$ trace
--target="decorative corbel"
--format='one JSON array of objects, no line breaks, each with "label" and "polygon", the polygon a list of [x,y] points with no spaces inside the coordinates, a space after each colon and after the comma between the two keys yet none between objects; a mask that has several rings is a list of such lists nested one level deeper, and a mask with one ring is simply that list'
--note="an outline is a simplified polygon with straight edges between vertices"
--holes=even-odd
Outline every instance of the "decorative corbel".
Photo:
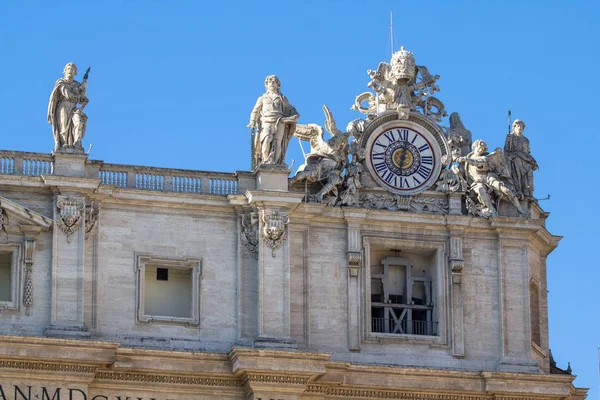
[{"label": "decorative corbel", "polygon": [[358,277],[359,273],[362,255],[363,254],[359,251],[349,251],[348,254],[348,264],[349,276],[352,277]]},{"label": "decorative corbel", "polygon": [[4,225],[4,213],[2,208],[0,208],[0,230],[2,230]]},{"label": "decorative corbel", "polygon": [[249,212],[241,215],[241,225],[242,227],[240,235],[241,237],[241,241],[244,245],[248,252],[252,254],[255,259],[259,258],[258,257],[258,243],[259,239],[258,234],[258,214],[255,212]]},{"label": "decorative corbel", "polygon": [[454,236],[450,238],[450,253],[449,260],[451,271],[453,274],[457,273],[461,273],[464,266],[464,261],[462,251],[462,243],[463,241],[461,237]]},{"label": "decorative corbel", "polygon": [[272,249],[272,257],[275,257],[277,251],[287,239],[287,225],[289,222],[289,216],[287,213],[283,213],[279,211],[272,211],[268,214],[267,211],[262,211],[262,223],[263,221],[262,235],[266,245]]},{"label": "decorative corbel", "polygon": [[70,242],[71,235],[75,233],[82,223],[82,216],[81,212],[84,208],[85,204],[83,199],[64,196],[58,196],[57,206],[59,213],[58,211],[57,225],[67,236],[67,242]]},{"label": "decorative corbel", "polygon": [[23,297],[23,304],[26,308],[26,315],[30,315],[30,310],[33,304],[33,281],[32,274],[33,264],[33,260],[35,249],[35,241],[31,239],[25,239],[24,254],[24,261],[25,279]]}]

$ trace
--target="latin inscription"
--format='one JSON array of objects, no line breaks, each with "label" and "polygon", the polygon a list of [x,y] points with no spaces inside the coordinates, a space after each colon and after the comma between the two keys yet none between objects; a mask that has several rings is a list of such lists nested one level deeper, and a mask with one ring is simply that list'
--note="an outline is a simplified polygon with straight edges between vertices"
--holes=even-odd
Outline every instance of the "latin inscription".
[{"label": "latin inscription", "polygon": [[0,384],[0,400],[175,400],[175,399],[163,397],[136,397],[119,395],[99,394],[91,395],[83,390],[75,388],[57,388],[41,386],[41,387],[26,385],[4,385]]}]

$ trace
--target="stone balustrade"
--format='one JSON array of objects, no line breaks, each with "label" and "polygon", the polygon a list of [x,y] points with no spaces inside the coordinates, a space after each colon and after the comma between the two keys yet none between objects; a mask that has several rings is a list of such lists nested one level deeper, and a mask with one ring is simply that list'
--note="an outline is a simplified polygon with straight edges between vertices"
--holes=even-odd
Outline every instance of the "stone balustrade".
[{"label": "stone balustrade", "polygon": [[[226,195],[239,193],[254,187],[254,176],[249,172],[226,173],[177,169],[149,167],[115,164],[109,164],[96,160],[87,160],[85,166],[86,178],[99,178],[102,185],[144,190],[196,194]],[[19,175],[36,176],[53,174],[54,157],[49,154],[0,150],[0,175]]]},{"label": "stone balustrade", "polygon": [[102,164],[99,169],[98,176],[101,180],[102,184],[125,188],[133,188],[146,190],[185,193],[224,195],[236,194],[240,191],[239,182],[239,174],[252,174],[248,173],[225,173],[201,171],[135,166],[112,164]]},{"label": "stone balustrade", "polygon": [[49,154],[12,151],[1,150],[0,153],[0,174],[29,175],[27,176],[50,175],[53,173],[53,157]]}]

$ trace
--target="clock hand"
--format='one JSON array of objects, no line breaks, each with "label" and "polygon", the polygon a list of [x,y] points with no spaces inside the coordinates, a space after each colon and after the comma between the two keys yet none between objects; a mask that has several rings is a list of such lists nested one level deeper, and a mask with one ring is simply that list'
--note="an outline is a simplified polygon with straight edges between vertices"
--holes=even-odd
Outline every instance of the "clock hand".
[{"label": "clock hand", "polygon": [[402,154],[400,158],[399,167],[400,165],[400,171],[402,172],[404,164],[404,162],[406,158],[406,141],[404,141],[403,140],[401,150],[402,148]]}]

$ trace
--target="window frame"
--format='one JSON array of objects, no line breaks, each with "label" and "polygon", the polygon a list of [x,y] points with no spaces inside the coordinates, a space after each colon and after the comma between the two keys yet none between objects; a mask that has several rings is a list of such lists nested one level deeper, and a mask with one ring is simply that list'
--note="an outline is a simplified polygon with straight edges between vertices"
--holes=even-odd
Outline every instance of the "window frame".
[{"label": "window frame", "polygon": [[[202,272],[202,259],[185,257],[180,258],[176,258],[157,256],[150,254],[136,254],[136,306],[137,322],[147,324],[155,323],[176,324],[191,326],[199,326],[200,322],[200,292]],[[184,269],[191,270],[192,288],[191,295],[190,318],[145,314],[145,289],[146,267],[150,266],[160,268]]]},{"label": "window frame", "polygon": [[13,243],[0,243],[0,252],[11,253],[11,296],[9,301],[0,301],[0,311],[19,311],[20,307],[21,289],[22,285],[21,280],[22,275],[20,266],[21,264],[21,244]]},{"label": "window frame", "polygon": [[[450,312],[450,293],[447,261],[445,256],[446,252],[446,242],[414,240],[410,238],[363,236],[363,250],[365,254],[363,258],[363,280],[364,284],[362,313],[363,317],[363,342],[369,342],[378,343],[382,340],[389,341],[429,343],[435,343],[446,346],[450,337],[448,333],[448,312]],[[373,332],[372,328],[371,297],[371,247],[380,247],[397,248],[409,252],[413,250],[433,250],[432,258],[435,264],[431,283],[432,287],[432,295],[435,300],[433,309],[437,317],[437,335],[400,334],[396,333]]]}]

